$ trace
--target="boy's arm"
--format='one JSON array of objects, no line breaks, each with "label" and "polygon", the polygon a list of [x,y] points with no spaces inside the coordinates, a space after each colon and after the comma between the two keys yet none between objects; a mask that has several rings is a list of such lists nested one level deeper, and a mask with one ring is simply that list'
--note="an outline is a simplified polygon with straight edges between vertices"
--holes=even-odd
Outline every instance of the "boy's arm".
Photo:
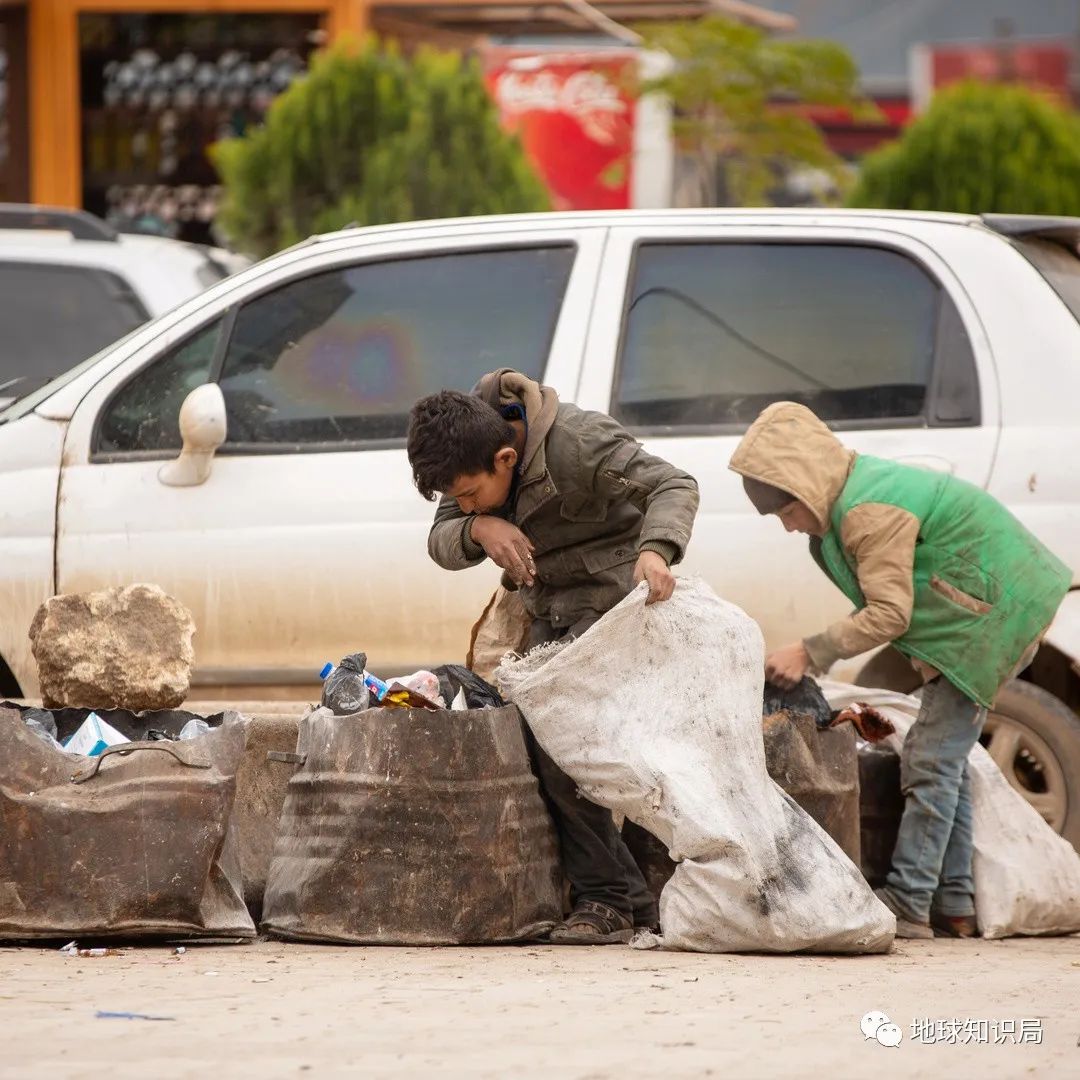
[{"label": "boy's arm", "polygon": [[824,673],[838,660],[852,657],[900,637],[910,625],[914,599],[914,555],[919,529],[919,519],[902,508],[884,504],[862,504],[848,512],[841,525],[841,543],[854,556],[858,581],[866,602],[864,607],[828,627],[824,632],[804,640],[803,644],[816,672]]},{"label": "boy's arm", "polygon": [[484,549],[471,538],[469,530],[474,516],[462,513],[455,499],[445,496],[439,502],[428,539],[428,551],[431,558],[441,567],[448,570],[458,570],[479,564],[487,557]]},{"label": "boy's arm", "polygon": [[593,476],[593,489],[607,499],[627,499],[644,514],[638,551],[656,551],[672,566],[682,560],[689,542],[699,502],[698,486],[693,477],[662,459],[648,453],[613,419],[603,414],[588,414],[592,421],[582,439],[582,468]]}]

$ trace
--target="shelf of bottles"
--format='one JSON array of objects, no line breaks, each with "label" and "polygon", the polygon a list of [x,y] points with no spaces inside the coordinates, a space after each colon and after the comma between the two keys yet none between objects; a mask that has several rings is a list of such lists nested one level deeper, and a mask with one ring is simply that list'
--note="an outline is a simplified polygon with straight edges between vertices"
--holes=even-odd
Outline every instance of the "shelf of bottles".
[{"label": "shelf of bottles", "polygon": [[83,16],[80,20],[80,66],[82,113],[84,206],[126,231],[149,232],[202,243],[221,242],[213,227],[222,190],[207,149],[218,140],[239,135],[262,121],[272,101],[305,71],[310,52],[321,40],[317,15],[173,16]]}]

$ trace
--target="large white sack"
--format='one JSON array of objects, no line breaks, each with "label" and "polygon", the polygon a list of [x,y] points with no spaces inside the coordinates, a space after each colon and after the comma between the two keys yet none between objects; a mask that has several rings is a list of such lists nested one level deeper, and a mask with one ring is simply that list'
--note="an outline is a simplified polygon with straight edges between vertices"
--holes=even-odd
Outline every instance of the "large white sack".
[{"label": "large white sack", "polygon": [[681,579],[671,600],[646,607],[643,585],[576,641],[505,661],[495,676],[506,694],[518,704],[541,745],[588,798],[629,818],[661,839],[679,865],[659,898],[664,947],[699,951],[794,951],[863,952],[888,951],[896,922],[840,848],[767,774],[762,736],[763,641],[757,624],[698,580]]},{"label": "large white sack", "polygon": [[[969,756],[973,811],[975,909],[980,932],[988,939],[1019,935],[1065,934],[1080,931],[1080,857],[1069,842],[1059,836],[1009,783],[987,751],[977,743]],[[837,710],[855,701],[873,705],[893,721],[897,732],[885,742],[898,753],[919,712],[920,700],[911,696],[823,680],[822,689],[831,707]]]}]

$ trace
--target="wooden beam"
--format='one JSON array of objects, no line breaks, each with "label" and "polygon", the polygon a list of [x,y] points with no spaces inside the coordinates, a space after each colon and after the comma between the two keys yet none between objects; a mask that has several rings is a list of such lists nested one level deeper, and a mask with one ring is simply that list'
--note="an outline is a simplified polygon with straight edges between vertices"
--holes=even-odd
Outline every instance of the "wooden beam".
[{"label": "wooden beam", "polygon": [[81,152],[78,62],[77,18],[73,5],[67,0],[36,0],[29,7],[28,50],[30,61],[30,103],[31,135],[30,174],[31,196],[34,202],[71,207],[81,207]]}]

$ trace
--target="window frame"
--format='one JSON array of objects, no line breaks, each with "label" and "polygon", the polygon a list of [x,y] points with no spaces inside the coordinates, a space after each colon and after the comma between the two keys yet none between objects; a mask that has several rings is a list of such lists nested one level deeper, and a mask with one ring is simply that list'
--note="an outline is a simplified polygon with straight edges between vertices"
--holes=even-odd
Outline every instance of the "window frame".
[{"label": "window frame", "polygon": [[[753,421],[678,425],[638,425],[619,418],[620,404],[617,397],[627,343],[628,325],[641,249],[650,247],[729,246],[793,246],[838,247],[880,250],[904,258],[917,267],[938,290],[933,312],[933,353],[922,413],[918,416],[833,420],[825,421],[832,430],[841,431],[979,427],[982,423],[982,389],[971,329],[951,292],[926,261],[909,250],[875,239],[862,240],[855,237],[758,236],[690,237],[674,235],[668,238],[660,236],[639,237],[633,241],[624,289],[611,384],[609,409],[612,416],[637,438],[721,436],[743,435]],[[969,421],[934,421],[945,366],[941,353],[943,297],[948,298],[967,337],[971,356],[969,376],[974,380],[974,417]]]},{"label": "window frame", "polygon": [[[582,243],[578,235],[536,233],[531,236],[504,240],[493,237],[490,242],[476,244],[462,243],[463,237],[445,237],[438,246],[379,251],[371,255],[361,251],[336,252],[333,261],[312,265],[299,264],[287,277],[271,277],[223,308],[214,308],[206,319],[193,326],[185,326],[185,332],[113,387],[98,410],[92,425],[88,459],[90,464],[106,464],[137,461],[172,460],[178,455],[175,451],[149,450],[99,451],[100,428],[113,402],[131,382],[173,350],[218,320],[222,323],[207,382],[219,384],[237,318],[242,308],[270,294],[312,277],[390,262],[509,251],[534,251],[540,249],[570,249],[572,256],[562,298],[547,333],[544,366],[548,366],[577,268],[581,261]],[[236,458],[304,453],[328,453],[404,449],[407,437],[311,442],[223,443],[214,456]]]}]

